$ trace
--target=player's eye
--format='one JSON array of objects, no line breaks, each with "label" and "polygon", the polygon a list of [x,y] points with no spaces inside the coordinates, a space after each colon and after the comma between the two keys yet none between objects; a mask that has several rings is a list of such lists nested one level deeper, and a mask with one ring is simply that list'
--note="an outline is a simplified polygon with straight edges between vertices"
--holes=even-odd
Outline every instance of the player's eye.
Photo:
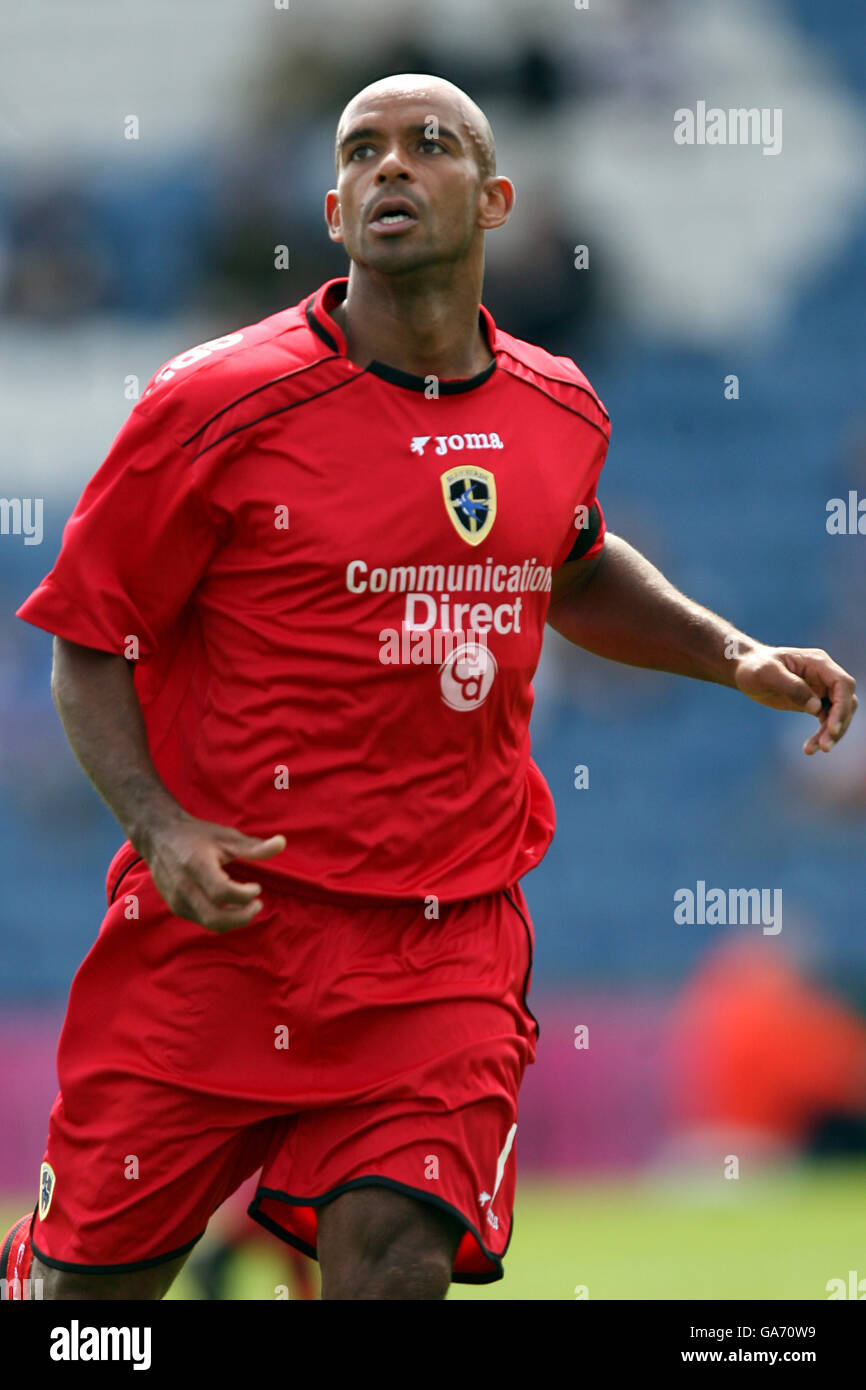
[{"label": "player's eye", "polygon": [[438,151],[444,151],[444,147],[440,141],[429,139],[425,139],[420,142],[421,147],[429,149],[434,148]]},{"label": "player's eye", "polygon": [[358,155],[363,153],[372,149],[372,146],[368,144],[362,144],[354,147],[349,154],[349,161],[355,160]]}]

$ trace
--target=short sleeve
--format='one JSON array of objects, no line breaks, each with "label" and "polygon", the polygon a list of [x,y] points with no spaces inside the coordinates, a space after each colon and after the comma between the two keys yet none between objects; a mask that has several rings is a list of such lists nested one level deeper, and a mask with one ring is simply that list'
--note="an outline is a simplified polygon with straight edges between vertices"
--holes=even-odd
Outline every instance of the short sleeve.
[{"label": "short sleeve", "polygon": [[595,557],[603,549],[606,527],[605,518],[597,494],[598,481],[606,458],[609,439],[607,435],[599,435],[588,465],[580,481],[579,496],[574,505],[569,528],[558,553],[554,568],[573,560]]},{"label": "short sleeve", "polygon": [[16,612],[20,618],[68,640],[121,655],[131,635],[138,638],[138,654],[143,659],[153,653],[189,601],[220,542],[220,534],[206,503],[201,467],[139,401],[118,434],[106,458],[87,485],[64,528],[60,553],[52,570]]}]

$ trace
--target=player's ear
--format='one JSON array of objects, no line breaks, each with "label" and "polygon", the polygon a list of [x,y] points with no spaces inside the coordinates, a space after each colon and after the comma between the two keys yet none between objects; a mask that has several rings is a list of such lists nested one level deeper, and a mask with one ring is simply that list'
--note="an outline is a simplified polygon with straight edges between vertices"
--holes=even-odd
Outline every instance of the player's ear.
[{"label": "player's ear", "polygon": [[325,214],[330,240],[341,243],[343,239],[339,201],[337,191],[332,189],[327,192],[325,203]]},{"label": "player's ear", "polygon": [[511,181],[503,176],[494,176],[484,180],[479,201],[478,225],[486,231],[505,225],[513,209],[516,197],[516,191]]}]

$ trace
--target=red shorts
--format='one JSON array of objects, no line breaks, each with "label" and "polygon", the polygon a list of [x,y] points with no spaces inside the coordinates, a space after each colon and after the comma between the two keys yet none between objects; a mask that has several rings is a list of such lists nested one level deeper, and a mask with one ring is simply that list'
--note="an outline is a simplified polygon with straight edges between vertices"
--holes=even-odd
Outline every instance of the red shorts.
[{"label": "red shorts", "polygon": [[142,1269],[185,1253],[200,1239],[212,1214],[250,1175],[263,1170],[248,1214],[274,1234],[315,1258],[318,1207],[352,1187],[381,1184],[459,1216],[465,1228],[454,1262],[454,1281],[480,1283],[499,1280],[512,1226],[518,1091],[526,1065],[534,1061],[538,1026],[526,1003],[535,937],[520,886],[439,908],[439,917],[427,918],[424,903],[347,902],[263,888],[263,908],[251,925],[220,936],[170,913],[144,864],[127,843],[113,859],[107,878],[108,909],[97,939],[74,978],[58,1052],[59,1093],[53,1106],[31,1233],[36,1254],[47,1266],[101,1272]]}]

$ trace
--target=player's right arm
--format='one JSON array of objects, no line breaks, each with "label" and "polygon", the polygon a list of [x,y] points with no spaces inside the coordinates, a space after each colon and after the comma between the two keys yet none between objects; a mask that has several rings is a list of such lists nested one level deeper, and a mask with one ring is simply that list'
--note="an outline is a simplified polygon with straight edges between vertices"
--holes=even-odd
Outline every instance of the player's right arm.
[{"label": "player's right arm", "polygon": [[285,849],[285,837],[277,834],[266,840],[250,837],[235,829],[199,820],[187,814],[162,783],[151,759],[144,722],[133,680],[133,663],[120,656],[93,649],[55,636],[51,689],[66,735],[79,763],[149,867],[157,889],[173,912],[218,933],[249,924],[261,908],[260,885],[233,881],[221,866],[232,859],[267,859]]},{"label": "player's right arm", "polygon": [[231,859],[269,859],[285,850],[285,835],[273,835],[265,841],[187,814],[160,780],[150,754],[143,716],[132,680],[133,662],[56,636],[50,691],[76,758],[149,867],[154,883],[173,912],[214,932],[247,926],[261,909],[260,884],[235,882],[221,867]]},{"label": "player's right arm", "polygon": [[[223,400],[222,386],[213,382],[209,396],[194,386],[194,370],[179,381],[175,370],[161,370],[120,429],[105,460],[87,484],[64,529],[61,550],[53,568],[17,611],[19,617],[54,635],[53,696],[69,742],[80,764],[149,868],[158,891],[173,912],[218,933],[249,924],[261,908],[260,885],[233,881],[223,867],[229,861],[267,859],[285,849],[285,837],[251,838],[237,829],[195,819],[177,802],[159,776],[152,761],[144,716],[133,676],[170,637],[232,525],[214,501],[214,478],[220,467],[214,450],[199,452],[193,426]],[[124,656],[134,635],[137,663]]]}]

